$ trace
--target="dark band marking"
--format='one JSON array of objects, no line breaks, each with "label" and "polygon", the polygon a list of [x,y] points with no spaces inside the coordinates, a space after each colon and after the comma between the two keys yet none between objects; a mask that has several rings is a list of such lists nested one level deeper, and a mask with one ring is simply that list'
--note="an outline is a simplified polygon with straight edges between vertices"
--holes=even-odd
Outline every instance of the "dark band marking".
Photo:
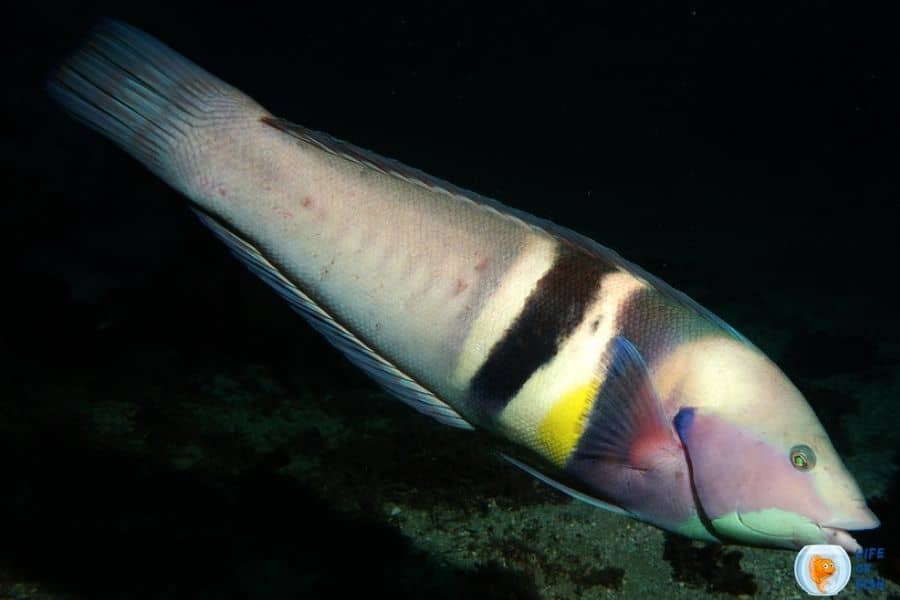
[{"label": "dark band marking", "polygon": [[658,360],[667,355],[681,343],[690,338],[714,333],[716,329],[711,322],[700,318],[684,306],[674,302],[654,288],[646,288],[632,294],[622,305],[617,314],[615,329],[617,334],[627,339],[640,351],[646,362],[650,365],[656,364]]},{"label": "dark band marking", "polygon": [[616,267],[596,257],[574,248],[563,245],[552,266],[536,284],[527,299],[522,311],[500,340],[493,346],[487,359],[470,382],[469,395],[475,410],[495,417],[516,394],[536,370],[554,358],[563,343],[581,322],[587,309],[599,293],[601,279],[605,274],[615,271]]}]

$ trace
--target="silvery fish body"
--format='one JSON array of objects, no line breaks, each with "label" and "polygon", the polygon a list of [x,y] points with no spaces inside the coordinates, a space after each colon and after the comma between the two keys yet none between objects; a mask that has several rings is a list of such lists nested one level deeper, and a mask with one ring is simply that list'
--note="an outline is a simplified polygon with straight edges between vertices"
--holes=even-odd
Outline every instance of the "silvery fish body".
[{"label": "silvery fish body", "polygon": [[274,117],[256,102],[152,38],[124,24],[109,21],[97,26],[84,47],[50,76],[49,91],[71,113],[105,135],[186,196],[202,222],[346,356],[401,400],[443,423],[465,429],[484,428],[521,450],[509,461],[574,497],[691,537],[785,547],[828,542],[858,548],[846,530],[872,528],[878,523],[806,401],[779,369],[745,338],[692,300],[606,248],[578,234],[351,145]]}]

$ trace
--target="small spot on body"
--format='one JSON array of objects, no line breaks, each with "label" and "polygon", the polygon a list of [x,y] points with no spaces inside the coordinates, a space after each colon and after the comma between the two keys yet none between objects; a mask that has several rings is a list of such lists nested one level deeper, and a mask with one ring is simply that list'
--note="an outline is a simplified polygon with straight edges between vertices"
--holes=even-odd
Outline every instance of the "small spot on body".
[{"label": "small spot on body", "polygon": [[476,271],[481,272],[485,270],[489,263],[488,257],[482,257],[476,264],[474,268]]},{"label": "small spot on body", "polygon": [[598,318],[594,319],[592,323],[591,324],[591,333],[596,333],[598,329],[601,320],[598,316]]},{"label": "small spot on body", "polygon": [[226,188],[222,185],[219,185],[216,189],[217,192],[219,196],[223,197],[227,196],[227,192]]},{"label": "small spot on body", "polygon": [[293,218],[293,213],[289,210],[282,208],[276,208],[276,212],[278,216],[285,220],[289,220]]},{"label": "small spot on body", "polygon": [[454,297],[459,295],[469,287],[469,283],[461,279],[457,279],[454,287],[453,294]]},{"label": "small spot on body", "polygon": [[304,196],[301,201],[301,205],[305,208],[312,208],[313,204],[313,199],[309,196]]}]

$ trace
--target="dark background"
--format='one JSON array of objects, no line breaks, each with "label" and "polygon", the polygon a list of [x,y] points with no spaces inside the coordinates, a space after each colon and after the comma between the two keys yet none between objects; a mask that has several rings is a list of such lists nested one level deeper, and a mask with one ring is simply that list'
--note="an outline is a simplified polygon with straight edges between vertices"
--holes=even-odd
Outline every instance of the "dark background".
[{"label": "dark background", "polygon": [[[68,451],[94,447],[67,428],[69,416],[35,404],[28,390],[59,377],[107,378],[121,388],[176,385],[178,374],[138,357],[175,353],[201,366],[224,369],[250,361],[269,365],[333,388],[369,385],[245,271],[195,221],[176,194],[109,143],[64,115],[43,93],[42,79],[101,15],[118,17],[152,34],[285,118],[316,128],[588,234],[696,297],[780,359],[791,377],[861,365],[896,364],[898,324],[896,319],[898,80],[896,23],[886,12],[827,2],[733,11],[681,2],[626,8],[619,1],[604,8],[445,6],[412,10],[366,7],[252,6],[208,12],[167,9],[49,10],[8,15],[3,28],[2,152],[7,184],[0,207],[3,312],[0,318],[0,372],[6,404],[5,475],[12,488],[38,489],[0,507],[20,549],[3,549],[4,566],[37,578],[59,577],[67,589],[91,586],[58,556],[47,562],[28,527],[77,554],[73,533],[54,538],[35,504],[52,511],[54,492],[76,503],[80,490],[113,485],[104,466],[87,471],[51,485],[36,474]],[[166,475],[149,473],[126,484],[175,486]],[[783,337],[753,336],[776,329]],[[98,449],[97,465],[109,461]]]},{"label": "dark background", "polygon": [[[363,8],[197,13],[160,9],[103,11],[143,28],[249,94],[277,114],[404,161],[456,183],[577,228],[634,259],[642,259],[677,286],[690,286],[654,263],[683,251],[708,254],[708,266],[750,291],[786,284],[883,296],[891,286],[898,185],[892,171],[897,154],[897,40],[884,13],[826,3],[775,9],[725,11],[688,4],[627,9],[614,2],[610,8],[581,11],[551,7],[503,9],[437,7],[412,11]],[[47,12],[35,18],[8,21],[4,37],[8,91],[3,95],[4,141],[12,186],[2,215],[13,269],[63,271],[75,267],[121,280],[159,268],[175,256],[186,258],[199,236],[174,197],[133,162],[67,118],[42,94],[41,76],[77,44],[97,14]],[[823,301],[830,317],[857,318]]]}]

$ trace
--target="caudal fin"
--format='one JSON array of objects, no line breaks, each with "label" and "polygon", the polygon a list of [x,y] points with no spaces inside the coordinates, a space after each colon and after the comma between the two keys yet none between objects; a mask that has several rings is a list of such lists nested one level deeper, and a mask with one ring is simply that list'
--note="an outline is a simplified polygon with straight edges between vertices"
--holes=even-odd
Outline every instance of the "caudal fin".
[{"label": "caudal fin", "polygon": [[107,19],[99,23],[90,33],[83,46],[48,77],[47,88],[52,97],[75,117],[109,138],[159,176],[172,182],[179,175],[173,171],[177,163],[176,150],[202,126],[224,122],[252,106],[261,110],[251,99],[152,37],[124,23]]}]

